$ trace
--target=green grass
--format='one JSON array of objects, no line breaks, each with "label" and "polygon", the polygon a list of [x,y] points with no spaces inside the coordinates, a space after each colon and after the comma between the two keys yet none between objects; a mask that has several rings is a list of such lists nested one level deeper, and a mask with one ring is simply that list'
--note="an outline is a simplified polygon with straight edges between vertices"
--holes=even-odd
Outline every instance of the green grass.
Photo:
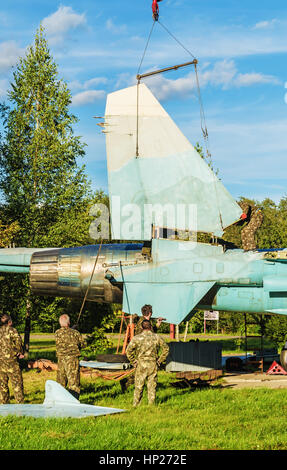
[{"label": "green grass", "polygon": [[[132,408],[133,386],[123,395],[119,383],[88,377],[82,377],[81,402],[124,409],[125,413],[95,418],[73,419],[50,419],[22,418],[13,416],[0,418],[0,449],[39,450],[196,450],[214,449],[219,450],[287,450],[286,414],[287,410],[286,390],[257,389],[236,389],[221,388],[222,378],[209,388],[193,390],[176,388],[172,385],[176,380],[174,375],[160,371],[156,406],[148,406],[145,393],[141,405],[136,409]],[[56,372],[39,372],[30,370],[23,372],[26,403],[42,403],[44,399],[44,386],[47,379],[55,380]],[[53,341],[45,340],[44,335],[42,339],[32,343],[31,349],[36,356],[39,350],[39,357],[46,357],[46,352],[53,354]]]}]

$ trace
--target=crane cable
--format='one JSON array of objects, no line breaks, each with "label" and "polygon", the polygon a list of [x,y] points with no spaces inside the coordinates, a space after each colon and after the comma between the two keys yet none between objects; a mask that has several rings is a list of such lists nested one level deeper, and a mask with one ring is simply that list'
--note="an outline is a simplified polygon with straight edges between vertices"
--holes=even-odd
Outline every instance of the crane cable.
[{"label": "crane cable", "polygon": [[[195,68],[196,84],[197,90],[200,109],[201,128],[206,148],[207,156],[210,158],[211,155],[209,150],[209,146],[208,133],[203,105],[200,89],[198,73],[196,64],[194,64]],[[193,59],[197,59],[185,46],[178,38],[176,38],[174,34],[170,32],[168,28],[159,20],[154,20],[150,31],[148,37],[140,63],[138,69],[137,75],[139,75],[140,70],[148,48],[151,38],[154,29],[155,23],[158,23]],[[137,153],[136,151],[138,157],[138,130],[139,108],[139,90],[137,90]],[[138,85],[139,87],[139,80]]]},{"label": "crane cable", "polygon": [[139,65],[137,74],[139,74],[142,64],[146,54],[149,43],[151,38],[156,21],[154,19],[153,24],[148,37],[144,51]]},{"label": "crane cable", "polygon": [[[201,129],[204,141],[206,154],[208,159],[210,160],[211,156],[209,140],[209,136],[207,128],[204,109],[202,100],[200,87],[197,67],[196,62],[194,65],[195,69],[196,85],[199,104],[200,112],[200,119]],[[160,26],[179,44],[193,59],[197,59],[186,46],[172,33],[169,30],[159,19],[153,21],[153,24],[149,34],[148,38],[138,69],[138,76],[140,70],[147,51],[154,28],[156,22],[160,24]],[[139,155],[139,141],[138,137],[139,131],[139,85],[140,83],[138,79],[137,88],[137,119],[136,142],[136,157],[140,156]],[[220,223],[222,230],[224,230],[224,228],[217,190],[216,179],[214,172],[214,184],[216,197]]]},{"label": "crane cable", "polygon": [[86,301],[90,288],[92,280],[94,275],[95,269],[97,265],[99,256],[101,251],[102,245],[103,240],[101,238],[101,242],[99,247],[94,265],[92,271],[89,282],[81,307],[76,324],[77,328],[78,327],[80,318]]},{"label": "crane cable", "polygon": [[[138,79],[137,86],[137,90],[136,117],[136,158],[140,157],[139,156],[139,88],[140,82]],[[137,75],[139,75],[141,67],[147,51],[148,47],[154,28],[156,21],[157,20],[154,20],[148,37],[144,51],[138,68]]]},{"label": "crane cable", "polygon": [[[198,98],[200,109],[201,128],[204,140],[206,147],[206,151],[209,158],[210,156],[208,134],[203,104],[202,100],[201,95],[199,80],[196,62],[194,65],[195,69],[196,84],[197,90]],[[179,45],[194,59],[196,59],[196,57],[192,54],[190,50],[186,48],[178,38],[176,38],[174,34],[169,31],[169,29],[158,20],[158,22],[161,26]]]}]

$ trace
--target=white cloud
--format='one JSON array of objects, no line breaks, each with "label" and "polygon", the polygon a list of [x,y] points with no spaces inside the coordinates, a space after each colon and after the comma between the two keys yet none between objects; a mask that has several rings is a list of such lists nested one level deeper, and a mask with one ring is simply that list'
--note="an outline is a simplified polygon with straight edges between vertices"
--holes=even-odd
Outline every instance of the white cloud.
[{"label": "white cloud", "polygon": [[78,14],[74,11],[72,7],[66,6],[60,6],[56,12],[47,17],[43,19],[42,24],[51,43],[57,43],[62,41],[67,33],[72,30],[82,27],[86,26],[86,18],[85,14]]},{"label": "white cloud", "polygon": [[9,86],[9,83],[7,79],[3,79],[1,80],[0,81],[0,98],[2,98],[6,97],[7,90]]},{"label": "white cloud", "polygon": [[108,82],[107,78],[103,77],[94,77],[96,78],[89,79],[82,83],[80,81],[76,80],[73,81],[68,84],[69,88],[72,90],[88,90],[90,87],[99,85],[100,84],[105,84]]},{"label": "white cloud", "polygon": [[101,90],[88,90],[79,93],[73,96],[72,101],[72,106],[80,106],[93,103],[104,98],[106,94],[105,91]]},{"label": "white cloud", "polygon": [[272,19],[272,20],[263,21],[256,23],[253,29],[268,29],[272,27],[277,23],[280,21],[276,19]]},{"label": "white cloud", "polygon": [[112,19],[108,19],[106,22],[106,26],[107,30],[114,34],[120,34],[124,33],[127,29],[127,26],[125,25],[115,25]]},{"label": "white cloud", "polygon": [[238,74],[235,81],[236,86],[250,86],[256,84],[273,84],[277,85],[281,83],[277,78],[271,75],[265,75],[257,73],[247,73],[245,74]]},{"label": "white cloud", "polygon": [[[263,84],[272,84],[277,85],[281,83],[277,78],[271,75],[266,75],[258,73],[239,73],[233,60],[224,60],[216,62],[212,67],[208,64],[202,67],[202,70],[199,71],[199,82],[201,87],[210,86],[219,87],[224,90],[236,87],[249,86]],[[155,76],[149,80],[148,84],[159,100],[165,100],[174,96],[184,97],[189,94],[196,91],[196,82],[194,72],[192,71],[184,77],[179,78],[174,80],[168,79],[164,76]]]},{"label": "white cloud", "polygon": [[0,73],[4,73],[8,72],[11,67],[15,65],[18,61],[20,56],[24,53],[24,49],[19,48],[16,42],[14,41],[8,41],[0,44]]}]

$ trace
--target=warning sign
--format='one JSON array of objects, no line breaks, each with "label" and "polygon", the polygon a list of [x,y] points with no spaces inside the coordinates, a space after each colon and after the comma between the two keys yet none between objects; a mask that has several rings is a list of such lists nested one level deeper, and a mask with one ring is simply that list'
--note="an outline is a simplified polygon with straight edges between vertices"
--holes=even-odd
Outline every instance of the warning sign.
[{"label": "warning sign", "polygon": [[219,319],[219,311],[204,311],[204,320],[214,320],[218,321]]}]

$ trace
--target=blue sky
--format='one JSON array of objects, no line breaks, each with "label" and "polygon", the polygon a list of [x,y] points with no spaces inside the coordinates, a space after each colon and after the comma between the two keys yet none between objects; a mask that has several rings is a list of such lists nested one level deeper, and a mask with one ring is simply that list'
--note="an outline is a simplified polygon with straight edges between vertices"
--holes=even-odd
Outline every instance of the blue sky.
[{"label": "blue sky", "polygon": [[[163,0],[160,4],[160,20],[199,61],[199,76],[213,162],[224,184],[235,198],[244,196],[261,200],[268,197],[276,201],[287,194],[287,71],[286,67],[287,43],[287,1],[248,0]],[[35,32],[42,21],[52,54],[58,66],[60,77],[67,82],[73,96],[72,111],[80,118],[75,130],[87,145],[85,163],[94,188],[107,189],[105,138],[93,116],[104,116],[106,94],[133,84],[152,23],[151,8],[152,0],[137,0],[133,2],[118,0],[101,1],[95,0],[70,1],[38,0],[11,0],[0,7],[0,101],[5,100],[12,69],[29,44],[33,43]],[[198,102],[195,94],[193,70],[178,71],[145,81],[192,143],[202,142]],[[141,70],[145,71],[188,61],[190,57],[166,32],[160,25],[156,24]]]}]

